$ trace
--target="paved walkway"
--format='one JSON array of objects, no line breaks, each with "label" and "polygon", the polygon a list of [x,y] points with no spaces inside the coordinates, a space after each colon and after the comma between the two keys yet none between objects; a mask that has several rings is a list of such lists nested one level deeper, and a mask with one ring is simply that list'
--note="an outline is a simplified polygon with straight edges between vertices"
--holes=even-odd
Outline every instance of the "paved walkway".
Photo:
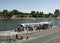
[{"label": "paved walkway", "polygon": [[[15,43],[21,43],[31,40],[41,37],[43,37],[50,34],[60,31],[60,27],[55,27],[55,26],[51,28],[46,30],[34,31],[30,33],[28,31],[27,36],[25,33],[24,37],[25,36],[24,40],[16,40]],[[26,36],[30,37],[28,38],[30,39],[26,39]]]}]

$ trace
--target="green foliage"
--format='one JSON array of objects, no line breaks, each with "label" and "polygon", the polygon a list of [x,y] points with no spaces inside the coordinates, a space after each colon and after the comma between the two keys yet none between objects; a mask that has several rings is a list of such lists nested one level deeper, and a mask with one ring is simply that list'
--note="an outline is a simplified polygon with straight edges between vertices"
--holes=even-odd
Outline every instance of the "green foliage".
[{"label": "green foliage", "polygon": [[58,8],[56,11],[55,9],[54,16],[54,17],[58,17],[60,14],[60,12]]},{"label": "green foliage", "polygon": [[34,15],[35,13],[35,11],[30,11],[32,12],[30,13]]},{"label": "green foliage", "polygon": [[2,12],[0,12],[0,16],[2,16]]},{"label": "green foliage", "polygon": [[32,13],[24,13],[19,11],[15,9],[11,11],[5,10],[1,11],[0,13],[0,17],[9,18],[10,18],[15,15],[18,17],[32,17],[39,18],[37,17],[42,18],[40,17],[49,18],[50,16],[54,17],[58,17],[60,15],[60,11],[59,10],[55,10],[54,14],[51,13],[45,14],[42,12],[40,12],[36,11],[38,12],[32,11],[30,12]]},{"label": "green foliage", "polygon": [[4,11],[3,9],[2,14],[4,17],[8,17],[9,13],[9,11],[5,10]]}]

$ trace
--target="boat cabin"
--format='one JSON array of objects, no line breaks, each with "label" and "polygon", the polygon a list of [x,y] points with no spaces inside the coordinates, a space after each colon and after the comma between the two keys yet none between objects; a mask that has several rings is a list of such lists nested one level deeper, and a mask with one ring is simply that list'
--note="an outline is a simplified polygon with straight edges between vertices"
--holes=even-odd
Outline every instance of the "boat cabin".
[{"label": "boat cabin", "polygon": [[48,29],[50,24],[51,27],[51,22],[40,22],[38,23],[26,23],[18,25],[16,29],[15,30],[15,31],[19,31],[20,32],[26,30],[30,31],[43,29]]}]

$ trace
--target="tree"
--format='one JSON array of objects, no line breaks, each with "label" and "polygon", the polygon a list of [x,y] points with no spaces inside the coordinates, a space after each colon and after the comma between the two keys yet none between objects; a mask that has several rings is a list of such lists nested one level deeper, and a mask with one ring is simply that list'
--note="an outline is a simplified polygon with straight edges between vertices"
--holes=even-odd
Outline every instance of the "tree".
[{"label": "tree", "polygon": [[11,16],[15,15],[19,16],[21,13],[17,10],[13,9],[15,10],[10,11],[9,16],[9,17],[13,17]]},{"label": "tree", "polygon": [[49,13],[48,16],[49,17],[53,16],[53,14],[51,13]]},{"label": "tree", "polygon": [[37,16],[35,12],[36,11],[31,11],[32,18],[33,17],[35,17],[36,19]]},{"label": "tree", "polygon": [[31,11],[31,14],[35,14],[35,11]]},{"label": "tree", "polygon": [[14,10],[10,12],[14,15],[18,15],[20,12],[19,11],[14,9]]},{"label": "tree", "polygon": [[3,9],[2,14],[4,17],[8,17],[9,13],[9,11],[5,10],[4,11]]},{"label": "tree", "polygon": [[39,14],[38,10],[36,13],[37,14]]},{"label": "tree", "polygon": [[40,12],[40,17],[43,17],[43,12]]},{"label": "tree", "polygon": [[40,13],[37,11],[36,14],[37,17],[41,17]]},{"label": "tree", "polygon": [[56,11],[55,9],[54,16],[55,17],[56,17],[60,15],[60,12],[58,8]]},{"label": "tree", "polygon": [[2,16],[2,12],[0,12],[0,16]]}]

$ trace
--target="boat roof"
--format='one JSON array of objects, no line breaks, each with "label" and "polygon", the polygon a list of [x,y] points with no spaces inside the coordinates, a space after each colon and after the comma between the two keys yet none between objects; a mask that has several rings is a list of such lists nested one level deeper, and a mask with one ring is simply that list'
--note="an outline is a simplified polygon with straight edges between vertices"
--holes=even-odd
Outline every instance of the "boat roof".
[{"label": "boat roof", "polygon": [[22,23],[21,25],[25,26],[26,25],[30,25],[41,24],[41,25],[46,24],[50,24],[52,22],[38,22],[36,23]]}]

